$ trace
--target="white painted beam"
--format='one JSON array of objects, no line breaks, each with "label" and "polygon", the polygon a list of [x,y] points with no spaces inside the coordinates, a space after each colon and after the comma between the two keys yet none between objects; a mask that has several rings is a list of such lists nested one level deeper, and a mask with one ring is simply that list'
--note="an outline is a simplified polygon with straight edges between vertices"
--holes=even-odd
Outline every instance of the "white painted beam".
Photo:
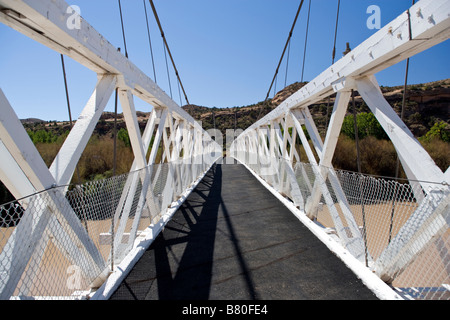
[{"label": "white painted beam", "polygon": [[373,113],[393,143],[402,160],[406,161],[409,168],[408,172],[415,175],[409,178],[413,180],[421,180],[421,185],[427,191],[429,187],[433,187],[426,182],[432,182],[443,183],[445,178],[443,173],[425,150],[400,118],[395,112],[383,96],[374,76],[357,80],[358,91]]},{"label": "white painted beam", "polygon": [[155,137],[150,155],[148,162],[149,166],[155,163],[156,156],[159,148],[163,132],[165,129],[165,125],[167,117],[169,111],[168,109],[164,109],[160,118],[160,120]]},{"label": "white painted beam", "polygon": [[[0,88],[0,138],[3,144],[18,165],[29,182],[35,190],[39,191],[51,188],[56,183],[42,158],[26,132],[4,94]],[[20,185],[18,185],[16,189],[28,184],[26,181],[19,181]],[[8,181],[13,185],[15,184],[14,180]],[[8,176],[7,171],[7,167],[4,176]],[[24,176],[20,175],[17,179]]]},{"label": "white painted beam", "polygon": [[116,78],[112,75],[105,75],[98,80],[94,91],[86,105],[53,162],[50,168],[50,171],[55,180],[57,185],[66,185],[70,183],[77,164],[106,106],[116,86]]},{"label": "white painted beam", "polygon": [[119,90],[119,97],[121,104],[132,148],[135,157],[136,165],[137,170],[147,167],[146,154],[144,148],[135,109],[133,97],[129,90]]},{"label": "white painted beam", "polygon": [[346,114],[347,109],[351,94],[351,91],[340,91],[337,95],[331,116],[330,118],[330,122],[323,147],[323,149],[319,164],[326,167],[332,167],[332,161],[335,151],[338,140],[341,130],[343,121]]}]

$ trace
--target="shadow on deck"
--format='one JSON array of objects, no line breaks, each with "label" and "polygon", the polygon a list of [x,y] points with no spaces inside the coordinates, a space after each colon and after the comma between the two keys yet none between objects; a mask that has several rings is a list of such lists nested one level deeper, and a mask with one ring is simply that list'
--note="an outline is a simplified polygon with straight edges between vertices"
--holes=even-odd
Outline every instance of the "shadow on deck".
[{"label": "shadow on deck", "polygon": [[319,240],[243,166],[238,164],[215,164],[167,225],[112,296],[110,300],[256,300],[359,299],[363,300],[376,299],[375,295]]}]

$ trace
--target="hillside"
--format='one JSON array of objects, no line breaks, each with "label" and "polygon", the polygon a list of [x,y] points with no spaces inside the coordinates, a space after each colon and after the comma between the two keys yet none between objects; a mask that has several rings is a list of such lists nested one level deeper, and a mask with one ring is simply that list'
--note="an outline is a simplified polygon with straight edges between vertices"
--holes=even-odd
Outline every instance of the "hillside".
[{"label": "hillside", "polygon": [[[406,107],[404,111],[404,121],[416,137],[420,137],[426,134],[436,122],[443,121],[447,124],[447,130],[450,126],[450,79],[408,86],[407,93]],[[224,134],[227,129],[245,129],[278,106],[287,98],[306,84],[297,82],[290,85],[278,92],[274,98],[247,106],[227,108],[210,108],[205,106],[187,105],[182,107],[196,120],[201,121],[203,128],[207,130],[216,127]],[[23,119],[22,122],[27,129],[34,131],[43,129],[54,132],[57,136],[70,130],[70,122],[48,122],[34,118],[32,119]],[[328,102],[328,98],[309,107],[311,113],[321,134],[325,134],[327,114],[327,105],[329,116],[333,108],[334,96]],[[403,86],[387,87],[380,86],[385,97],[400,117],[403,95]],[[96,133],[101,136],[113,133],[114,114],[110,112],[104,112],[96,127]],[[355,100],[358,113],[370,111],[357,92],[355,92]],[[143,131],[148,117],[148,112],[138,112],[138,122]],[[126,128],[122,114],[118,114],[118,129]],[[352,112],[351,106],[347,113]]]},{"label": "hillside", "polygon": [[[427,133],[435,123],[442,120],[450,126],[449,116],[450,96],[450,79],[428,83],[408,86],[407,93],[406,107],[404,111],[404,122],[417,137],[421,137]],[[245,129],[282,103],[284,100],[304,86],[307,83],[294,83],[277,93],[273,99],[269,99],[266,103],[260,102],[249,106],[219,109],[193,105],[183,106],[186,111],[197,120],[202,121],[203,128],[208,129],[213,128],[213,112],[215,116],[215,126],[224,133],[226,129]],[[329,106],[329,114],[331,114],[334,101],[333,95],[328,103],[328,99],[319,102],[309,107],[320,133],[324,135],[327,116],[327,106]],[[403,86],[387,87],[382,86],[381,89],[386,99],[400,116],[403,96]],[[355,92],[355,101],[358,112],[370,112],[367,106],[357,92]],[[348,112],[352,111],[350,107]]]}]

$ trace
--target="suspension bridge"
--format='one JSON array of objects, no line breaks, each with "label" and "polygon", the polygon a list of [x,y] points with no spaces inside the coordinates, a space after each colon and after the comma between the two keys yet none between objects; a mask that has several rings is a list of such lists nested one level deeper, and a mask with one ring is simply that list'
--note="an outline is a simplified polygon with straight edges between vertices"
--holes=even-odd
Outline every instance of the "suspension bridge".
[{"label": "suspension bridge", "polygon": [[[223,148],[218,141],[222,134],[207,132],[129,59],[109,42],[81,17],[77,28],[68,28],[69,5],[61,0],[0,0],[0,22],[94,71],[99,77],[92,94],[50,167],[46,165],[24,128],[7,98],[8,94],[0,89],[0,179],[17,200],[0,206],[0,299],[380,299],[450,299],[449,213],[450,189],[450,170],[442,171],[423,148],[383,96],[375,76],[378,72],[447,40],[450,34],[450,0],[421,0],[340,59],[235,138],[224,159]],[[408,179],[403,181],[334,169],[331,163],[344,117],[355,90],[360,94],[393,143]],[[109,99],[115,93],[121,104],[135,160],[129,173],[74,186],[69,185],[79,160]],[[307,106],[336,94],[325,138],[321,138]],[[139,128],[134,101],[135,96],[148,103],[152,109],[143,134]],[[302,144],[308,159],[301,159],[296,147]],[[158,149],[162,158],[157,162]]]}]

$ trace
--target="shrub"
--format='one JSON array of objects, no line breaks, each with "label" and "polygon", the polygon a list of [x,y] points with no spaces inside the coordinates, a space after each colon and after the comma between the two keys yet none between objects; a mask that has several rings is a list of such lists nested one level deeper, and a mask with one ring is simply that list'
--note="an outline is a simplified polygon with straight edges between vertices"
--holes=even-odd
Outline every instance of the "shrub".
[{"label": "shrub", "polygon": [[450,142],[450,127],[447,123],[443,121],[438,121],[440,122],[436,122],[426,135],[425,138],[426,141],[430,141],[435,139],[436,138],[441,140],[445,142]]},{"label": "shrub", "polygon": [[341,135],[338,141],[333,159],[333,166],[337,169],[347,170],[356,172],[358,170],[357,165],[357,161],[356,144],[354,140],[349,137],[345,135],[341,134]]},{"label": "shrub", "polygon": [[363,173],[392,177],[395,177],[395,172],[397,160],[397,153],[391,141],[385,140],[379,140],[372,136],[368,136],[360,142],[361,158],[361,164]]},{"label": "shrub", "polygon": [[[362,173],[384,176],[394,177],[395,175],[397,153],[391,141],[385,140],[379,140],[372,136],[368,136],[360,140],[360,151],[361,169]],[[340,169],[354,171],[358,170],[357,162],[356,143],[353,139],[341,133],[335,152],[333,160],[333,165],[336,169]]]},{"label": "shrub", "polygon": [[[100,178],[101,176],[106,177],[112,175],[114,155],[114,144],[113,140],[104,136],[100,138],[96,136],[93,136],[86,147],[81,157],[77,167],[78,167],[81,182]],[[116,174],[118,175],[124,173],[129,172],[134,156],[131,148],[127,147],[123,141],[119,140],[117,144],[117,161]],[[73,183],[78,183],[77,176],[74,175]]]},{"label": "shrub", "polygon": [[450,165],[450,143],[443,141],[437,137],[435,137],[428,140],[421,140],[421,144],[435,162],[438,167],[444,172],[447,170]]}]

